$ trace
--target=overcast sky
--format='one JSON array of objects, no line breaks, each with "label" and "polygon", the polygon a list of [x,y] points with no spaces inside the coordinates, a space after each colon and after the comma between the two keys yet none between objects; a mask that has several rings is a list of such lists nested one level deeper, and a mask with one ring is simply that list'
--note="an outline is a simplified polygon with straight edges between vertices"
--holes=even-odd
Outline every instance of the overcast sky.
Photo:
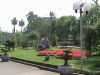
[{"label": "overcast sky", "polygon": [[[49,12],[52,11],[56,14],[56,17],[67,16],[72,15],[79,16],[79,13],[76,14],[73,9],[73,3],[77,2],[75,1],[80,1],[78,0],[0,0],[0,24],[1,30],[5,31],[12,32],[13,26],[11,23],[11,20],[15,17],[16,17],[18,21],[22,19],[24,20],[26,24],[25,23],[25,27],[27,24],[26,19],[26,15],[29,11],[33,11],[35,15],[36,13],[37,15],[42,17],[49,16]],[[93,3],[93,1],[91,0],[83,0],[81,1],[86,1],[88,3]],[[16,28],[19,32],[20,30],[20,29],[17,23]]]}]

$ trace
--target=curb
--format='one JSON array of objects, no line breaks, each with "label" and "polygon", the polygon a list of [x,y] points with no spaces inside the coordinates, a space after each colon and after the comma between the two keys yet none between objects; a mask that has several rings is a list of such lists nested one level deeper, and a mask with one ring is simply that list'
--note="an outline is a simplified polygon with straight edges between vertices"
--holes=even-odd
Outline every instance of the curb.
[{"label": "curb", "polygon": [[49,64],[39,63],[41,62],[30,61],[26,60],[13,57],[12,56],[10,60],[16,62],[27,65],[32,66],[45,70],[54,72],[58,73],[58,69],[56,68],[59,66]]},{"label": "curb", "polygon": [[[45,70],[53,72],[59,73],[58,70],[58,66],[57,65],[53,65],[39,62],[26,60],[18,58],[13,57],[12,56],[10,60],[16,62],[27,65],[32,66],[39,68],[43,70]],[[74,75],[77,75],[78,72],[78,75],[100,75],[100,72],[95,73],[81,70],[75,69],[75,73],[77,73]]]}]

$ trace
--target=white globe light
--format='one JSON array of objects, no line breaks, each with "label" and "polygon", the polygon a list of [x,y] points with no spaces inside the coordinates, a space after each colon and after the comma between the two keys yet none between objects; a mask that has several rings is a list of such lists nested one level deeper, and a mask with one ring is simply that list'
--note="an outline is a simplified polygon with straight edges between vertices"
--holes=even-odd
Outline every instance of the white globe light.
[{"label": "white globe light", "polygon": [[78,3],[74,3],[73,6],[73,10],[79,10],[80,8],[80,4]]},{"label": "white globe light", "polygon": [[89,11],[91,7],[90,6],[89,4],[85,4],[84,6],[84,10],[85,12]]}]

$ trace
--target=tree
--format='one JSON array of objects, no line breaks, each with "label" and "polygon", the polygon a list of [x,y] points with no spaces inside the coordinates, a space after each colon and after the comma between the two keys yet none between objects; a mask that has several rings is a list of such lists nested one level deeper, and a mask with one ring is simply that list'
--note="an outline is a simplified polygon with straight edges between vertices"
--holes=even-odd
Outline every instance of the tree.
[{"label": "tree", "polygon": [[76,24],[77,20],[76,17],[72,16],[62,16],[61,18],[57,19],[56,29],[55,27],[56,31],[56,33],[59,38],[60,41],[61,39],[64,40],[68,40],[69,36],[69,35],[73,34],[71,35],[77,35],[73,33],[75,32],[72,30],[75,30],[75,25],[77,28]]},{"label": "tree", "polygon": [[76,20],[78,19],[74,16],[69,16],[70,18],[70,35],[72,36],[73,40],[76,40],[80,30],[80,27],[79,20]]},{"label": "tree", "polygon": [[91,7],[91,9],[88,14],[89,15],[83,14],[83,19],[82,17],[83,21],[82,19],[83,23],[83,27],[85,25],[94,25],[100,17],[100,9],[97,8],[100,8],[100,6],[95,4],[94,3]]},{"label": "tree", "polygon": [[25,24],[25,23],[22,18],[20,22],[19,20],[19,26],[21,26],[21,31],[22,33],[22,28]]},{"label": "tree", "polygon": [[31,11],[26,15],[28,23],[27,27],[27,31],[30,32],[36,28],[35,25],[36,27],[37,16],[38,15],[36,15]]},{"label": "tree", "polygon": [[28,24],[26,28],[25,30],[24,28],[25,33],[27,31],[29,33],[35,31],[42,37],[40,38],[45,37],[49,36],[50,32],[50,22],[49,18],[44,17],[40,17],[36,15],[32,12],[29,12],[27,15]]},{"label": "tree", "polygon": [[19,32],[16,32],[15,37],[16,35],[16,43],[19,47],[21,44],[20,43],[23,37],[23,33]]},{"label": "tree", "polygon": [[98,0],[92,0],[97,4],[98,4]]},{"label": "tree", "polygon": [[68,16],[63,16],[57,20],[56,31],[56,33],[59,38],[59,40],[67,40],[68,36],[70,33],[70,24],[67,23],[69,23],[69,19]]},{"label": "tree", "polygon": [[[91,53],[95,51],[97,51],[97,49],[96,49],[99,43],[98,40],[99,42],[99,31],[100,31],[99,27],[98,23],[99,25],[100,13],[99,15],[100,11],[98,8],[99,7],[100,7],[99,5],[95,4],[93,5],[92,6],[92,7],[88,15],[85,15],[84,13],[83,18],[83,31],[84,41],[84,45],[85,49],[91,52]],[[96,3],[99,1],[97,0],[92,0]]]},{"label": "tree", "polygon": [[50,12],[49,17],[50,15],[49,19],[52,20],[56,18],[55,13],[51,11]]},{"label": "tree", "polygon": [[96,51],[96,47],[98,46],[98,42],[99,38],[98,40],[98,35],[96,31],[97,26],[96,25],[92,26],[91,25],[87,25],[86,27],[85,25],[84,32],[84,46],[86,50],[90,51],[91,55],[92,53],[92,52]]},{"label": "tree", "polygon": [[9,51],[11,49],[12,47],[14,52],[15,44],[15,40],[10,38],[6,40],[4,44]]},{"label": "tree", "polygon": [[15,25],[17,24],[18,20],[16,18],[16,17],[12,19],[11,22],[13,26],[14,24],[14,35],[15,33]]},{"label": "tree", "polygon": [[37,15],[34,14],[33,11],[31,11],[26,15],[28,23],[36,22],[34,21],[37,19]]},{"label": "tree", "polygon": [[2,40],[1,37],[2,36],[1,27],[0,28],[0,40],[1,38],[0,43],[0,45],[2,41],[1,40]]}]

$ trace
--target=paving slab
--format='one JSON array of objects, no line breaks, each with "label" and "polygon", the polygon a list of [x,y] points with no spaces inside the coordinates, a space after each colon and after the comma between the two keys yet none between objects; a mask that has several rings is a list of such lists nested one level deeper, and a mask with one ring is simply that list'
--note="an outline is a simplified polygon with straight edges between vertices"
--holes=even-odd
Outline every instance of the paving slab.
[{"label": "paving slab", "polygon": [[10,61],[8,62],[1,62],[0,60],[0,75],[59,75],[61,74],[49,71],[42,70],[38,68],[35,67],[22,64]]}]

